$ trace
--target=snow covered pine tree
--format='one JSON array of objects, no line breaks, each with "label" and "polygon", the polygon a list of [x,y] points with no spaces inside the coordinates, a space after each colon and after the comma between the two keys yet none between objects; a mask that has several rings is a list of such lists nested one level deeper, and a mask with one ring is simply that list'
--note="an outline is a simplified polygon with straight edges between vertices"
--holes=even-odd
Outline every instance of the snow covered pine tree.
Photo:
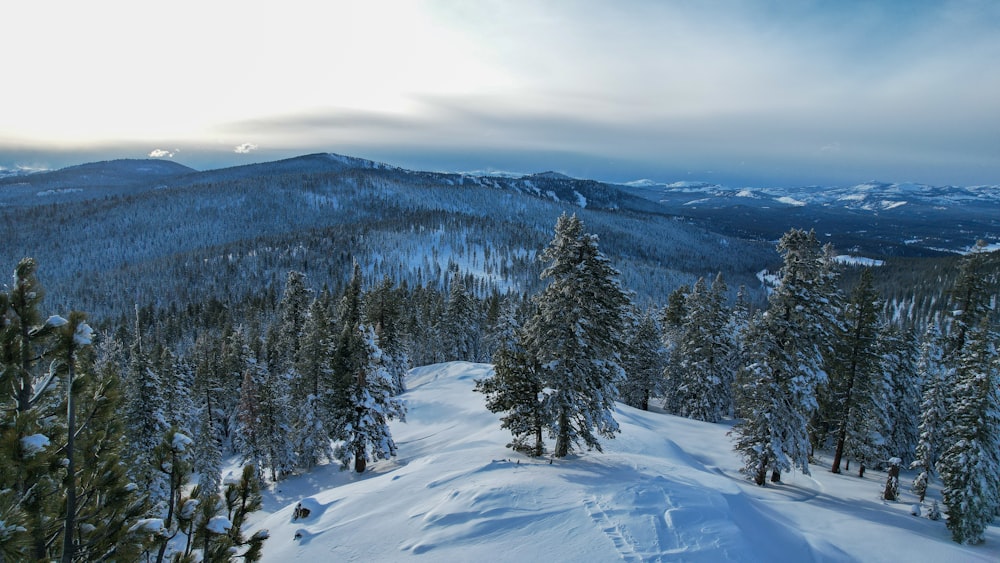
[{"label": "snow covered pine tree", "polygon": [[823,365],[823,350],[833,342],[837,298],[833,282],[835,275],[830,252],[822,249],[814,233],[793,229],[784,235],[777,246],[785,258],[780,284],[770,296],[767,311],[755,317],[746,335],[747,364],[739,373],[738,408],[743,418],[734,428],[737,439],[734,447],[744,460],[743,472],[757,484],[764,486],[767,470],[772,472],[771,481],[779,481],[781,472],[795,467],[809,474],[808,459],[810,451],[809,420],[817,408],[816,389],[827,380]]},{"label": "snow covered pine tree", "polygon": [[583,442],[587,447],[602,451],[597,435],[613,438],[619,427],[612,414],[618,394],[617,386],[624,376],[618,347],[623,338],[630,307],[630,298],[620,285],[617,272],[599,250],[596,236],[585,232],[582,221],[575,216],[563,214],[557,221],[554,238],[540,256],[550,264],[540,275],[550,283],[535,299],[537,309],[524,328],[524,347],[539,369],[543,386],[546,390],[544,403],[550,432],[556,439],[554,457],[566,457],[574,443]]}]

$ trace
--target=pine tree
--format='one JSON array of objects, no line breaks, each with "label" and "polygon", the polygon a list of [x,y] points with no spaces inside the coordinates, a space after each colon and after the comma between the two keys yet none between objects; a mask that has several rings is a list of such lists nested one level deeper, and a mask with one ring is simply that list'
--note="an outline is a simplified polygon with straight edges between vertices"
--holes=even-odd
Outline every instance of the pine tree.
[{"label": "pine tree", "polygon": [[0,394],[0,406],[5,414],[0,422],[0,559],[82,561],[133,558],[136,543],[128,537],[127,530],[145,507],[127,480],[119,456],[124,434],[115,410],[120,407],[117,374],[95,365],[91,330],[83,313],[73,312],[66,318],[54,315],[43,321],[38,311],[42,292],[35,276],[35,262],[27,258],[19,263],[11,293],[0,292],[0,375],[9,394]]},{"label": "pine tree", "polygon": [[54,316],[43,322],[39,309],[44,292],[37,276],[37,264],[32,258],[26,258],[18,262],[10,291],[0,294],[0,381],[4,393],[1,406],[7,415],[0,419],[0,453],[10,463],[0,464],[0,505],[5,523],[11,526],[0,536],[5,543],[0,552],[9,552],[14,560],[22,558],[43,559],[49,556],[49,544],[60,533],[59,502],[62,493],[58,483],[61,456],[57,455],[58,443],[66,431],[61,421],[58,394],[51,392],[58,383],[56,371],[47,369],[56,330],[65,324],[65,319]]},{"label": "pine tree", "polygon": [[495,413],[505,413],[501,418],[501,427],[510,431],[513,439],[506,447],[537,457],[544,454],[544,446],[542,432],[549,422],[547,413],[544,407],[543,387],[539,367],[525,351],[523,346],[516,342],[509,342],[494,354],[493,361],[495,366],[493,375],[475,382],[475,390],[484,394],[487,409]]},{"label": "pine tree", "polygon": [[359,370],[353,374],[353,381],[349,388],[349,403],[354,407],[346,411],[346,417],[342,428],[343,440],[335,451],[335,457],[341,461],[342,467],[346,468],[353,457],[355,472],[363,473],[368,462],[395,457],[397,449],[388,426],[388,420],[405,421],[405,405],[393,395],[394,388],[392,375],[386,367],[374,331],[370,326],[363,325],[358,328],[362,345],[358,362]]},{"label": "pine tree", "polygon": [[[244,361],[243,375],[233,433],[233,450],[239,454],[242,462],[254,466],[260,473],[261,480],[268,462],[268,456],[266,436],[263,431],[261,401],[262,387],[267,378],[266,372],[257,362],[255,358],[247,356]],[[244,353],[250,354],[247,348]]]},{"label": "pine tree", "polygon": [[164,383],[159,375],[153,368],[151,360],[144,349],[137,321],[133,344],[130,349],[130,356],[124,381],[125,399],[123,414],[128,427],[126,453],[130,475],[140,489],[148,492],[150,501],[155,506],[168,502],[167,493],[169,484],[163,479],[162,472],[158,471],[152,456],[162,438],[164,432],[168,429]]},{"label": "pine tree", "polygon": [[292,423],[294,430],[293,437],[300,467],[307,471],[322,461],[333,458],[329,431],[326,424],[330,417],[322,410],[326,403],[322,397],[329,392],[330,366],[332,351],[331,323],[324,303],[316,298],[310,305],[302,333],[302,340],[295,365],[296,378],[292,382]]},{"label": "pine tree", "polygon": [[395,288],[391,279],[387,275],[381,284],[364,297],[364,314],[365,322],[373,327],[383,352],[387,368],[392,375],[394,383],[394,394],[400,394],[405,391],[405,375],[410,366],[410,360],[402,331],[402,312],[401,291]]},{"label": "pine tree", "polygon": [[[260,491],[260,483],[257,477],[258,472],[254,467],[247,465],[243,469],[239,479],[226,485],[224,497],[228,520],[231,525],[228,531],[228,540],[231,546],[238,550],[234,553],[231,549],[226,551],[230,557],[238,557],[247,563],[258,561],[262,558],[263,543],[269,536],[267,529],[257,531],[248,538],[243,536],[243,529],[248,515],[258,510],[262,507],[263,500]],[[242,547],[243,551],[239,552]]]},{"label": "pine tree", "polygon": [[732,357],[732,344],[726,329],[729,318],[724,302],[726,286],[719,274],[709,290],[703,278],[699,279],[687,295],[683,309],[683,316],[675,332],[675,344],[672,361],[667,366],[668,396],[672,397],[673,413],[698,420],[717,422],[732,411],[731,391],[734,378],[733,374],[734,368],[729,362]]},{"label": "pine tree", "polygon": [[936,326],[932,325],[924,336],[920,360],[918,364],[918,374],[922,384],[920,411],[919,435],[915,453],[915,458],[910,467],[919,470],[910,489],[918,496],[920,503],[924,502],[929,484],[941,450],[942,436],[946,414],[945,407],[945,396],[946,392],[945,371],[942,367],[939,344],[941,338]]},{"label": "pine tree", "polygon": [[834,429],[835,449],[831,471],[839,474],[842,459],[846,453],[858,461],[861,474],[866,466],[884,457],[884,437],[881,433],[886,431],[889,425],[885,410],[886,390],[879,345],[882,328],[877,317],[882,304],[873,287],[873,275],[869,268],[862,272],[859,284],[855,288],[845,309],[845,322],[837,340],[830,376],[830,401],[824,414]]},{"label": "pine tree", "polygon": [[887,441],[886,448],[888,456],[899,458],[904,465],[909,465],[914,459],[914,452],[920,435],[919,430],[921,395],[921,386],[917,367],[918,357],[913,334],[887,326],[880,337],[882,354],[881,369],[888,379],[887,415],[890,421],[890,428],[886,435]]},{"label": "pine tree", "polygon": [[947,525],[955,541],[961,543],[978,543],[983,541],[985,530],[1000,507],[1000,384],[1000,362],[996,347],[1000,333],[991,314],[991,303],[994,298],[998,274],[985,268],[985,244],[980,240],[975,250],[963,259],[955,285],[951,310],[952,325],[942,340],[942,364],[945,369],[942,381],[946,383],[944,404],[946,414],[940,436],[943,450],[936,467],[942,481],[942,495],[948,511]]},{"label": "pine tree", "polygon": [[33,258],[23,258],[15,269],[13,285],[5,300],[4,351],[3,389],[13,389],[14,406],[17,413],[25,413],[36,404],[43,388],[51,382],[45,380],[45,374],[39,374],[36,369],[42,357],[41,349],[45,347],[47,337],[51,334],[50,323],[42,322],[39,306],[44,296],[44,291],[37,277],[37,264]]},{"label": "pine tree", "polygon": [[796,467],[809,474],[808,460],[810,452],[809,421],[817,407],[817,387],[825,383],[824,355],[833,341],[832,333],[835,326],[838,298],[834,285],[835,275],[830,249],[822,249],[813,233],[793,229],[783,236],[778,246],[784,260],[780,285],[770,296],[767,311],[756,317],[747,333],[745,345],[748,362],[739,375],[739,411],[743,417],[734,430],[737,437],[735,448],[744,460],[743,472],[760,485],[764,485],[767,471],[772,471],[771,481],[780,481],[780,472]]},{"label": "pine tree", "polygon": [[955,369],[954,386],[951,390],[945,441],[948,445],[942,453],[937,466],[943,484],[942,493],[944,503],[948,510],[947,525],[955,542],[973,544],[982,542],[986,530],[1000,507],[1000,362],[995,343],[1000,335],[995,331],[988,330],[984,327],[967,329],[964,336],[963,347]]},{"label": "pine tree", "polygon": [[292,369],[297,358],[300,345],[303,339],[303,333],[312,298],[311,291],[305,285],[305,274],[295,271],[290,271],[287,275],[284,291],[278,305],[277,337],[274,345],[269,348],[268,365],[274,370],[280,372]]},{"label": "pine tree", "polygon": [[621,400],[630,406],[648,411],[650,398],[663,395],[665,387],[665,381],[663,375],[665,361],[663,348],[661,331],[652,312],[648,311],[641,316],[637,315],[638,321],[631,326],[628,335],[623,363],[626,376],[621,386]]},{"label": "pine tree", "polygon": [[164,475],[164,479],[168,484],[165,508],[159,530],[150,539],[155,555],[155,563],[162,563],[167,556],[171,540],[182,532],[181,524],[184,518],[192,514],[197,503],[192,503],[184,493],[184,487],[191,476],[191,447],[193,443],[190,437],[180,432],[174,427],[164,433],[153,453],[154,469]]},{"label": "pine tree", "polygon": [[545,398],[550,433],[555,436],[554,457],[565,457],[573,444],[582,443],[601,452],[598,436],[612,438],[620,430],[611,413],[618,395],[617,385],[623,377],[619,352],[631,300],[618,282],[618,274],[598,248],[597,237],[585,232],[582,222],[576,217],[563,214],[557,221],[554,238],[540,256],[549,264],[540,275],[550,283],[535,298],[537,310],[525,326],[525,349],[539,367],[544,386],[552,390]]},{"label": "pine tree", "polygon": [[477,338],[480,328],[476,318],[477,314],[473,298],[469,293],[460,273],[456,270],[450,281],[449,296],[441,323],[440,333],[445,345],[444,361],[475,361],[477,357]]}]

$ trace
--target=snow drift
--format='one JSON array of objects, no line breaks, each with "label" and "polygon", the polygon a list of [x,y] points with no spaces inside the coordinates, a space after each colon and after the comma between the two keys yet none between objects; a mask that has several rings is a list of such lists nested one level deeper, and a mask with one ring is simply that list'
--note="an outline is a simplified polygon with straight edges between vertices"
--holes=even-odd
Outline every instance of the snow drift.
[{"label": "snow drift", "polygon": [[482,396],[472,391],[475,379],[491,375],[491,365],[452,363],[413,369],[408,377],[408,422],[392,424],[400,455],[390,462],[378,462],[361,476],[329,465],[272,486],[265,494],[264,510],[256,514],[251,529],[266,528],[272,533],[264,548],[264,561],[563,561],[1000,561],[1000,530],[991,526],[985,544],[972,547],[953,544],[943,523],[910,515],[915,500],[905,493],[897,504],[879,501],[885,475],[869,470],[865,479],[829,473],[825,467],[813,466],[813,477],[790,473],[783,484],[759,488],[741,478],[725,425],[708,424],[619,405],[615,415],[623,430],[617,439],[604,442],[605,453],[581,452],[561,460],[531,459],[504,448],[511,436],[499,428],[498,417],[485,409]]}]

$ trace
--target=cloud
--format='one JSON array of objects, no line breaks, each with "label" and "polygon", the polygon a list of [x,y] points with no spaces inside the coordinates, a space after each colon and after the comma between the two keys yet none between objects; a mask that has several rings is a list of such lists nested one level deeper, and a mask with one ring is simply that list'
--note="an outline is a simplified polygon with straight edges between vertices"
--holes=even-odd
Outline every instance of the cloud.
[{"label": "cloud", "polygon": [[172,151],[157,148],[149,152],[148,155],[151,158],[173,158],[178,151],[179,153],[179,149],[175,149]]},{"label": "cloud", "polygon": [[835,141],[835,142],[830,143],[823,146],[819,149],[819,154],[824,155],[839,153],[842,151],[840,143]]},{"label": "cloud", "polygon": [[234,147],[233,152],[239,154],[247,154],[257,149],[259,147],[255,144],[249,143],[243,143]]}]

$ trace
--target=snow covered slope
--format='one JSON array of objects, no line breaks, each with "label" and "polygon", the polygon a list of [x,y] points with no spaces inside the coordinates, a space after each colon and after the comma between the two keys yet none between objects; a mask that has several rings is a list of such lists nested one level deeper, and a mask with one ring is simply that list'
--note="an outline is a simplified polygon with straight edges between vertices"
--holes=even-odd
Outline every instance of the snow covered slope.
[{"label": "snow covered slope", "polygon": [[[884,475],[871,470],[863,480],[851,475],[834,475],[817,466],[813,476],[787,475],[786,483],[759,489],[737,475],[738,461],[731,452],[727,426],[708,424],[619,406],[616,416],[623,433],[605,445],[605,453],[587,452],[556,462],[526,458],[504,447],[509,437],[473,390],[474,379],[490,375],[490,365],[451,363],[414,369],[409,375],[408,422],[392,426],[400,454],[394,461],[376,463],[362,476],[328,467],[282,482],[265,494],[265,507],[253,524],[271,530],[263,561],[563,561],[1000,561],[1000,529],[990,528],[985,545],[970,547],[953,544],[943,523],[910,516],[911,496],[896,504],[879,501]],[[292,514],[299,501],[311,513],[293,522]]]}]

